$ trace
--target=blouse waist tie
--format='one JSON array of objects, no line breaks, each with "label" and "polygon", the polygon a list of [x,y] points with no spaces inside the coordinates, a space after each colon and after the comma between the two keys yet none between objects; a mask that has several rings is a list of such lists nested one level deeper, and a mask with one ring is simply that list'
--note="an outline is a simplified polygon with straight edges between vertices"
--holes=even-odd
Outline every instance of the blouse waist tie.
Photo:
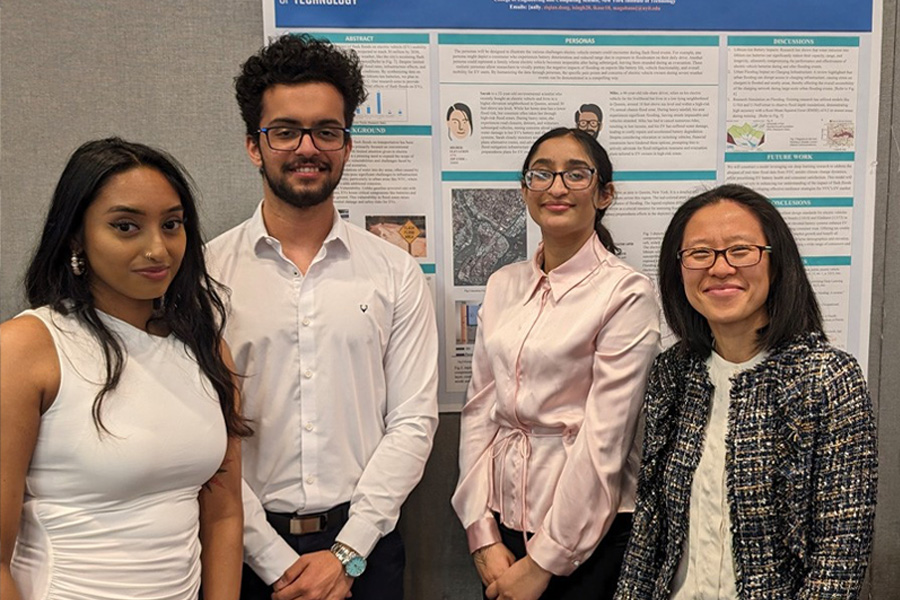
[{"label": "blouse waist tie", "polygon": [[[506,481],[506,463],[505,456],[511,450],[518,452],[522,458],[522,464],[520,482],[521,510],[519,528],[522,532],[524,542],[528,541],[526,524],[529,459],[531,455],[531,437],[573,437],[578,428],[568,427],[533,427],[529,428],[504,426],[493,442],[490,451],[490,468],[489,507],[494,504],[494,489],[497,481],[494,475],[494,463],[499,457],[504,457],[501,463],[500,483],[502,489],[502,482]],[[502,519],[504,513],[504,495],[501,491],[498,503],[498,508]]]}]

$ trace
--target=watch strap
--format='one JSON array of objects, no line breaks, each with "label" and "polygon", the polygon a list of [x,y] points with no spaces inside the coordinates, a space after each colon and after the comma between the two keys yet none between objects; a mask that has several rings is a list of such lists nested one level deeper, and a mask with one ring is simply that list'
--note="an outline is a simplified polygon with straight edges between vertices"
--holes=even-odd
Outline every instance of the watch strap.
[{"label": "watch strap", "polygon": [[364,557],[348,546],[340,542],[335,542],[332,546],[330,550],[335,557],[339,560],[344,568],[345,573],[349,576],[354,578],[360,576],[364,571],[366,567],[366,561]]}]

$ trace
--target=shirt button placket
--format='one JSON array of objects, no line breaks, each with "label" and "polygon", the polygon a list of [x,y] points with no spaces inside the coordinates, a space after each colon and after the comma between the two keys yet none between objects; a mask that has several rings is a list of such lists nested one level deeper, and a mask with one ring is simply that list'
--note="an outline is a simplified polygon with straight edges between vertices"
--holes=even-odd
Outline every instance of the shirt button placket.
[{"label": "shirt button placket", "polygon": [[298,421],[301,452],[300,456],[302,484],[307,505],[316,504],[321,500],[318,488],[318,450],[314,423],[317,417],[315,387],[316,366],[314,361],[316,356],[315,335],[312,325],[315,308],[314,297],[315,292],[311,281],[307,284],[306,280],[310,275],[304,276],[297,269],[293,268],[295,290],[298,296],[297,311],[297,338],[299,357],[300,378],[298,388]]}]

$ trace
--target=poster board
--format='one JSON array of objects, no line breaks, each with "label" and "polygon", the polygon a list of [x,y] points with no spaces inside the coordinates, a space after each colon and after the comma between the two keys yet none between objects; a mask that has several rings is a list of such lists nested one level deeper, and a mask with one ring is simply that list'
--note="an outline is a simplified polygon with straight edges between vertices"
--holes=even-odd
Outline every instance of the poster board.
[{"label": "poster board", "polygon": [[594,129],[613,160],[617,197],[605,220],[627,262],[654,278],[662,234],[676,208],[690,196],[725,182],[746,184],[772,199],[792,228],[823,311],[826,330],[832,342],[854,354],[866,369],[870,319],[881,20],[881,1],[731,2],[700,0],[466,0],[449,3],[424,0],[263,0],[265,39],[289,32],[306,32],[354,49],[360,55],[369,96],[355,117],[353,154],[334,198],[342,216],[409,251],[419,261],[435,295],[441,341],[441,410],[459,410],[468,380],[477,314],[488,275],[505,264],[531,257],[541,236],[527,217],[519,189],[521,163],[532,141],[551,127],[583,125]]}]

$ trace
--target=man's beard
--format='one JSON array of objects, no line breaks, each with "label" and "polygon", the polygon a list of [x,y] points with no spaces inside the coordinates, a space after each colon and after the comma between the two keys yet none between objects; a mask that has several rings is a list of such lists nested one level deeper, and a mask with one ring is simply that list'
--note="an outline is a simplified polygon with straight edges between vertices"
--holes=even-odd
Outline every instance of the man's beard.
[{"label": "man's beard", "polygon": [[309,188],[301,190],[295,190],[288,185],[286,175],[292,167],[305,164],[318,166],[318,163],[306,162],[287,164],[282,165],[280,173],[283,177],[277,178],[271,176],[264,161],[260,170],[270,189],[278,198],[291,205],[298,208],[308,208],[316,206],[324,202],[330,198],[342,178],[342,172],[338,173],[337,178],[332,180],[328,178],[317,188]]}]

